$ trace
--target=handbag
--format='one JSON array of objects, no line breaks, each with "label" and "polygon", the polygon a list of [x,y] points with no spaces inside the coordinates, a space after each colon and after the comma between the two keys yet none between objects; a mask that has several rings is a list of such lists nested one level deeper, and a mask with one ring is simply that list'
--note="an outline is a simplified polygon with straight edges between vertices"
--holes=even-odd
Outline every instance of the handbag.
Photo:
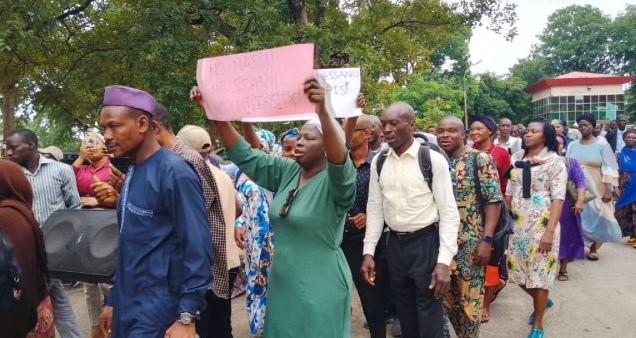
[{"label": "handbag", "polygon": [[[509,236],[514,232],[513,227],[513,217],[511,211],[503,201],[500,205],[500,215],[493,237],[493,246],[492,244],[493,251],[491,255],[490,265],[498,265],[500,261],[505,255],[508,245]],[[484,200],[481,191],[481,186],[478,173],[479,171],[477,159],[478,153],[475,153],[472,160],[474,172],[473,173],[474,182],[477,200],[482,217],[482,222],[485,223]]]},{"label": "handbag", "polygon": [[[577,188],[574,182],[568,178],[567,184],[566,186],[568,195],[573,202],[576,202],[578,198],[578,193]],[[588,188],[585,192],[584,204],[588,202],[597,198],[596,194],[592,190]],[[570,159],[564,158],[566,165],[566,169],[569,177],[570,167]],[[590,186],[586,177],[586,186]]]}]

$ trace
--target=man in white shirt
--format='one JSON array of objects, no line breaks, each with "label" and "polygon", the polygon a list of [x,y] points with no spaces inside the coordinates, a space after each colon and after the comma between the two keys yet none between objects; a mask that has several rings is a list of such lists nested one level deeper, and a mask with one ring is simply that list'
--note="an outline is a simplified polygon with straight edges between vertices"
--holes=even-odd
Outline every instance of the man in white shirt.
[{"label": "man in white shirt", "polygon": [[517,137],[511,136],[511,128],[512,124],[510,119],[506,118],[502,118],[498,123],[499,135],[494,141],[495,145],[507,149],[510,155],[522,150],[522,143],[521,139]]},{"label": "man in white shirt", "polygon": [[604,137],[610,145],[615,154],[619,155],[621,151],[625,144],[624,143],[623,136],[625,132],[628,128],[627,127],[627,120],[628,122],[627,116],[623,114],[619,114],[616,120],[616,128],[609,131],[607,133]]},{"label": "man in white shirt", "polygon": [[393,301],[397,309],[404,338],[441,337],[444,328],[442,297],[449,287],[450,275],[449,266],[457,251],[457,236],[460,220],[454,196],[448,163],[442,155],[430,150],[432,181],[431,190],[423,175],[418,160],[419,143],[412,136],[416,128],[414,109],[406,103],[399,102],[391,105],[385,111],[382,122],[385,139],[390,148],[386,154],[380,177],[378,177],[377,162],[379,156],[385,156],[383,151],[372,161],[367,210],[367,225],[363,250],[364,257],[361,270],[366,281],[373,286],[375,282],[375,266],[373,258],[376,246],[385,224],[390,230],[386,240],[386,252]]}]

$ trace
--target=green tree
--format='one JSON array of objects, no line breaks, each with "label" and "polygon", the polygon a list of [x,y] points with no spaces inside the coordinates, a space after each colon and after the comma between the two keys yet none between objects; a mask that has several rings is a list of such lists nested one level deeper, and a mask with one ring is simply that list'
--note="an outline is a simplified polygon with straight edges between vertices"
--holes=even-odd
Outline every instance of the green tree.
[{"label": "green tree", "polygon": [[549,69],[551,68],[547,60],[541,56],[536,55],[521,59],[511,67],[509,72],[511,76],[522,80],[527,85],[533,84],[543,79],[559,75],[559,74],[554,73]]},{"label": "green tree", "polygon": [[451,34],[446,44],[439,48],[431,55],[430,60],[432,67],[430,70],[431,73],[439,73],[447,76],[456,77],[462,77],[466,72],[470,66],[469,57],[469,42],[471,34],[470,30],[459,30]]},{"label": "green tree", "polygon": [[611,44],[610,33],[612,26],[612,20],[599,9],[590,5],[581,6],[573,5],[558,10],[549,16],[547,26],[539,37],[541,42],[534,53],[546,59],[549,66],[548,71],[553,74],[563,74],[573,71],[580,71],[606,73],[614,70],[616,66],[612,61],[607,52]]},{"label": "green tree", "polygon": [[[515,34],[511,28],[515,18],[514,7],[502,5],[500,0],[474,1],[460,1],[451,6],[437,0],[365,1],[361,0],[269,1],[248,0],[243,1],[207,0],[178,1],[174,0],[85,0],[78,3],[73,1],[15,0],[0,4],[0,88],[4,97],[3,120],[5,131],[13,128],[14,106],[29,106],[21,123],[49,123],[46,130],[53,130],[53,124],[63,125],[59,129],[83,131],[95,125],[104,87],[111,84],[124,84],[148,90],[173,113],[175,129],[186,123],[201,123],[201,115],[195,105],[188,101],[187,92],[194,83],[195,64],[199,58],[261,49],[299,42],[314,41],[319,45],[320,63],[327,67],[359,66],[363,69],[364,89],[371,109],[380,109],[385,99],[394,88],[410,81],[416,72],[431,69],[431,56],[448,43],[454,32],[468,30],[487,17],[494,23],[492,29],[507,35]],[[24,87],[16,87],[16,83],[25,83]],[[391,78],[393,84],[381,80]]]},{"label": "green tree", "polygon": [[399,101],[403,101],[411,105],[416,112],[418,128],[424,130],[429,127],[434,127],[443,117],[450,116],[463,117],[463,91],[460,83],[449,79],[428,79],[420,75],[417,79],[405,86],[398,89],[390,98],[391,102]]},{"label": "green tree", "polygon": [[[636,6],[632,5],[628,5],[623,12],[616,17],[613,24],[612,35],[612,43],[610,48],[610,52],[618,66],[618,73],[636,75]],[[632,82],[627,94],[628,105],[625,110],[632,115],[632,121],[636,112],[636,80]]]},{"label": "green tree", "polygon": [[70,9],[71,1],[37,1],[7,1],[0,5],[0,95],[2,95],[2,115],[5,134],[15,128],[15,116],[14,111],[22,96],[19,89],[18,84],[24,77],[34,74],[34,68],[50,58],[55,59],[56,53],[64,40],[63,28],[57,24],[56,18],[61,17]]},{"label": "green tree", "polygon": [[532,116],[532,112],[530,100],[530,96],[523,91],[525,87],[525,81],[515,77],[501,77],[494,74],[479,74],[478,88],[477,93],[469,99],[469,110],[472,115],[489,115],[497,120],[501,118],[506,117],[517,123],[525,123],[529,121]]}]

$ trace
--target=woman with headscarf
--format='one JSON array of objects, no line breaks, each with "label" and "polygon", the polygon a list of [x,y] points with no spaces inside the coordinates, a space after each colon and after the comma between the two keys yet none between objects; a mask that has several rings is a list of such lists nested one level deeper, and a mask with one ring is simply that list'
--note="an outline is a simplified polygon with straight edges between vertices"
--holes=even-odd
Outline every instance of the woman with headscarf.
[{"label": "woman with headscarf", "polygon": [[566,157],[577,160],[584,172],[588,189],[596,195],[595,199],[586,203],[581,216],[584,235],[587,241],[592,242],[588,259],[595,261],[599,259],[598,250],[603,242],[614,242],[620,240],[621,234],[619,226],[614,215],[614,209],[612,192],[614,187],[618,186],[618,167],[616,158],[609,144],[603,139],[593,135],[596,124],[595,118],[590,115],[582,115],[577,118],[578,128],[582,135],[581,139],[573,141],[567,149]]},{"label": "woman with headscarf", "polygon": [[635,231],[636,225],[636,130],[628,129],[623,133],[624,146],[619,154],[618,162],[619,162],[620,173],[619,198],[616,202],[616,210],[615,215],[622,229],[623,236],[629,236],[628,244],[636,248],[636,235]]},{"label": "woman with headscarf", "polygon": [[52,304],[48,295],[46,255],[43,236],[32,210],[33,194],[30,184],[19,166],[12,162],[5,160],[0,160],[0,230],[13,247],[13,252],[19,271],[18,292],[14,292],[15,307],[8,311],[0,311],[0,336],[10,338],[49,338],[54,337],[55,333]]},{"label": "woman with headscarf", "polygon": [[470,136],[474,143],[473,148],[479,151],[485,152],[490,154],[496,164],[500,179],[500,185],[501,191],[505,191],[507,183],[506,173],[510,166],[510,155],[506,149],[502,147],[496,146],[493,142],[497,129],[497,124],[492,117],[480,115],[474,119],[470,126]]},{"label": "woman with headscarf", "polygon": [[[97,180],[101,182],[109,182],[111,171],[111,163],[106,153],[105,141],[102,135],[94,132],[87,132],[81,146],[78,158],[73,162],[72,167],[75,174],[78,189],[83,208],[103,207],[95,196],[92,186]],[[83,283],[85,297],[91,328],[90,338],[103,338],[104,336],[99,326],[100,322],[99,316],[101,314],[104,297],[110,295],[110,286],[107,284]],[[84,164],[86,160],[90,164]]]},{"label": "woman with headscarf", "polygon": [[294,150],[299,136],[299,132],[298,128],[291,128],[283,133],[280,138],[281,156],[288,158],[293,159]]},{"label": "woman with headscarf", "polygon": [[[475,118],[470,126],[470,137],[474,143],[473,148],[479,151],[489,153],[495,163],[499,176],[499,183],[501,191],[505,193],[508,179],[506,173],[510,166],[510,154],[504,147],[497,146],[493,143],[497,129],[497,123],[489,116],[480,115]],[[482,322],[487,322],[490,318],[490,304],[494,301],[498,293],[506,286],[507,274],[505,261],[505,256],[498,262],[491,262],[486,266],[485,289],[484,300],[482,310]]]},{"label": "woman with headscarf", "polygon": [[351,159],[347,155],[343,133],[336,120],[332,118],[325,103],[325,90],[315,79],[305,81],[304,88],[310,101],[316,104],[317,120],[306,123],[301,130],[295,151],[295,161],[280,157],[271,156],[251,148],[232,127],[229,122],[213,121],[220,137],[228,151],[228,157],[234,162],[257,183],[276,194],[269,210],[270,219],[276,226],[276,249],[269,275],[269,291],[264,336],[280,338],[291,337],[319,337],[342,338],[351,336],[351,275],[345,258],[340,246],[347,212],[352,206],[355,195],[356,175]]},{"label": "woman with headscarf", "polygon": [[[558,277],[558,281],[565,281],[569,280],[567,266],[570,260],[585,258],[584,249],[584,241],[580,215],[583,210],[586,190],[585,176],[578,162],[574,159],[568,158],[563,158],[566,164],[568,176],[568,181],[572,182],[576,189],[576,196],[567,195],[563,203],[563,207],[560,219],[561,234],[559,252],[560,267]],[[555,128],[558,145],[558,154],[564,157],[566,140],[564,133],[561,133]]]},{"label": "woman with headscarf", "polygon": [[553,286],[557,273],[560,232],[559,221],[566,192],[567,172],[565,162],[557,155],[558,145],[554,129],[548,122],[542,119],[536,119],[530,122],[525,135],[524,150],[513,155],[514,168],[510,173],[510,179],[506,194],[506,203],[509,204],[514,216],[514,233],[509,237],[508,264],[510,281],[518,285],[533,298],[534,311],[527,322],[533,326],[527,338],[544,338],[543,319],[545,310],[554,304],[548,297],[549,291]]}]

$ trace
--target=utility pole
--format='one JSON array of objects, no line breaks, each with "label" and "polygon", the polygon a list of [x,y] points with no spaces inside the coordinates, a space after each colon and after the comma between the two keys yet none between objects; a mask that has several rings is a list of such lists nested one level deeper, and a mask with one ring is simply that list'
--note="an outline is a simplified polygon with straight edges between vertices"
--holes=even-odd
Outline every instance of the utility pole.
[{"label": "utility pole", "polygon": [[468,122],[467,103],[467,92],[466,77],[472,66],[479,65],[482,61],[483,60],[478,60],[478,61],[474,63],[470,62],[467,68],[464,73],[463,77],[464,101],[464,120],[465,128],[469,128]]}]

